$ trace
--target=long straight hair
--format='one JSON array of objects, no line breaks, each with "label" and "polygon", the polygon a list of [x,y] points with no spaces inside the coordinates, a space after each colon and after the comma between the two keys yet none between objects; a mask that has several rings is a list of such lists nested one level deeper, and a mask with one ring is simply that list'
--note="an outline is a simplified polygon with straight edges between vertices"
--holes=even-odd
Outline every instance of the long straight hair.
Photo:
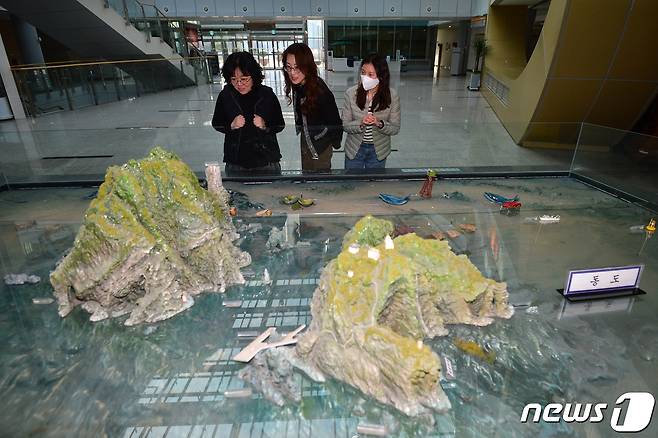
[{"label": "long straight hair", "polygon": [[[390,82],[390,73],[386,59],[382,56],[376,53],[372,53],[364,57],[361,63],[360,69],[366,64],[372,64],[376,72],[379,82],[377,90],[372,103],[373,111],[378,110],[383,110],[389,107],[391,103]],[[365,108],[367,91],[363,87],[362,83],[359,83],[356,95],[356,102],[359,108],[363,110]]]},{"label": "long straight hair", "polygon": [[314,60],[313,53],[307,45],[302,43],[294,43],[283,51],[282,58],[283,70],[285,82],[285,92],[288,105],[292,102],[291,94],[293,85],[285,69],[288,55],[293,55],[297,66],[305,76],[304,86],[306,99],[301,105],[301,112],[307,115],[315,110],[320,90],[320,81],[317,67]]}]

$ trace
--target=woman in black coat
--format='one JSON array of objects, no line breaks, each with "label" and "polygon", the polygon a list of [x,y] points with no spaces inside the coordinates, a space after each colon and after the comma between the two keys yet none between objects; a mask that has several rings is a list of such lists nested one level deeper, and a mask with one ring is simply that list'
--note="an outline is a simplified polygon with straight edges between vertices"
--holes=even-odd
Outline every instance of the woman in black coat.
[{"label": "woman in black coat", "polygon": [[307,45],[300,43],[294,43],[285,50],[282,56],[285,84],[285,92],[289,103],[294,103],[296,131],[300,136],[302,171],[328,171],[331,167],[332,149],[340,149],[343,132],[342,123],[334,97],[326,84],[318,75],[318,71],[311,50]]},{"label": "woman in black coat", "polygon": [[218,96],[212,121],[213,128],[224,134],[224,156],[223,160],[226,164],[226,172],[260,171],[270,173],[281,173],[280,162],[281,156],[276,134],[282,131],[285,125],[279,101],[271,88],[261,84],[264,76],[260,66],[249,52],[238,52],[229,55],[222,68],[222,74],[227,84]]}]

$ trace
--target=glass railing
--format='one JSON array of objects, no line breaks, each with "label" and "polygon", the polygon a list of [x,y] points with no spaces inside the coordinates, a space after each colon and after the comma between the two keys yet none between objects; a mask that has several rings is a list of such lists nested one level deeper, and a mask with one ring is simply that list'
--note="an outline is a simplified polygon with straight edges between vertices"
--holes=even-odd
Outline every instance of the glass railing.
[{"label": "glass railing", "polygon": [[[85,113],[70,129],[46,129],[49,120],[59,121],[55,114],[38,120],[25,130],[0,130],[0,140],[6,152],[0,159],[0,166],[11,183],[26,184],[33,182],[102,181],[107,167],[146,156],[151,148],[159,146],[174,152],[196,172],[203,174],[206,162],[223,162],[223,148],[224,136],[212,128],[211,123],[215,102],[212,98],[198,99],[198,89],[172,94],[171,104],[163,104],[135,122],[135,111],[139,111],[137,103],[113,111],[111,116],[104,116],[106,110]],[[406,127],[395,138],[384,169],[345,170],[345,152],[343,147],[333,151],[331,168],[320,172],[302,171],[300,140],[295,131],[292,111],[282,102],[286,127],[277,137],[282,157],[280,173],[249,172],[231,172],[225,176],[248,180],[267,180],[273,177],[353,178],[370,177],[417,178],[425,175],[429,168],[436,170],[441,178],[459,177],[568,175],[574,153],[568,149],[531,149],[515,145],[499,123],[433,123],[430,129]],[[111,117],[114,128],[92,129],[89,123],[103,124],[103,117]]]},{"label": "glass railing", "polygon": [[583,124],[572,166],[572,173],[601,188],[645,206],[650,209],[658,211],[658,137],[591,124]]},{"label": "glass railing", "polygon": [[145,94],[211,82],[206,60],[203,56],[195,58],[180,58],[149,60],[132,60],[113,62],[66,64],[13,68],[13,72],[26,114],[33,117],[53,112],[78,109],[91,106],[138,97]]},{"label": "glass railing", "polygon": [[181,32],[177,32],[172,27],[172,23],[155,5],[143,3],[135,0],[105,0],[106,7],[112,8],[123,17],[125,21],[146,34],[147,39],[150,43],[152,37],[157,37],[166,43],[181,56],[188,58],[189,54],[184,36]]}]

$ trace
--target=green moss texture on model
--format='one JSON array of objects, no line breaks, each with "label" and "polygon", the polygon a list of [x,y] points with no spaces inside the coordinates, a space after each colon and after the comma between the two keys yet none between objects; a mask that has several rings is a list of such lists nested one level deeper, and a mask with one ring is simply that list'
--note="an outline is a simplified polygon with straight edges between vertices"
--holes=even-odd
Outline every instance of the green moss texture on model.
[{"label": "green moss texture on model", "polygon": [[312,321],[308,331],[301,336],[296,353],[327,375],[352,385],[383,404],[390,405],[410,416],[448,409],[451,405],[439,385],[440,362],[436,353],[423,343],[423,339],[446,335],[448,324],[468,324],[482,326],[492,323],[494,317],[510,318],[514,310],[509,305],[506,285],[484,277],[465,255],[454,255],[447,242],[420,238],[413,233],[397,237],[392,242],[386,238],[394,229],[390,222],[369,216],[360,220],[344,238],[342,252],[325,268],[311,305]]},{"label": "green moss texture on model", "polygon": [[127,325],[159,321],[170,317],[193,305],[195,296],[205,291],[224,291],[228,285],[245,282],[239,269],[251,262],[249,254],[239,250],[231,243],[238,237],[227,213],[227,207],[222,198],[203,189],[191,169],[173,154],[155,147],[146,158],[108,169],[103,183],[87,211],[72,248],[50,276],[62,318],[78,304],[92,314],[92,321],[128,314]]}]

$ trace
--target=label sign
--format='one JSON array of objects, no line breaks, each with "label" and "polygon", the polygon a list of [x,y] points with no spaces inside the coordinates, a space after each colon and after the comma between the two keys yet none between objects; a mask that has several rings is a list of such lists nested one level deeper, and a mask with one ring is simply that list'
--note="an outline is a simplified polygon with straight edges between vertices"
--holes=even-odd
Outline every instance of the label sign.
[{"label": "label sign", "polygon": [[570,271],[567,280],[563,295],[566,296],[572,296],[581,294],[606,293],[621,290],[638,289],[641,275],[644,265],[631,266],[607,268]]}]

